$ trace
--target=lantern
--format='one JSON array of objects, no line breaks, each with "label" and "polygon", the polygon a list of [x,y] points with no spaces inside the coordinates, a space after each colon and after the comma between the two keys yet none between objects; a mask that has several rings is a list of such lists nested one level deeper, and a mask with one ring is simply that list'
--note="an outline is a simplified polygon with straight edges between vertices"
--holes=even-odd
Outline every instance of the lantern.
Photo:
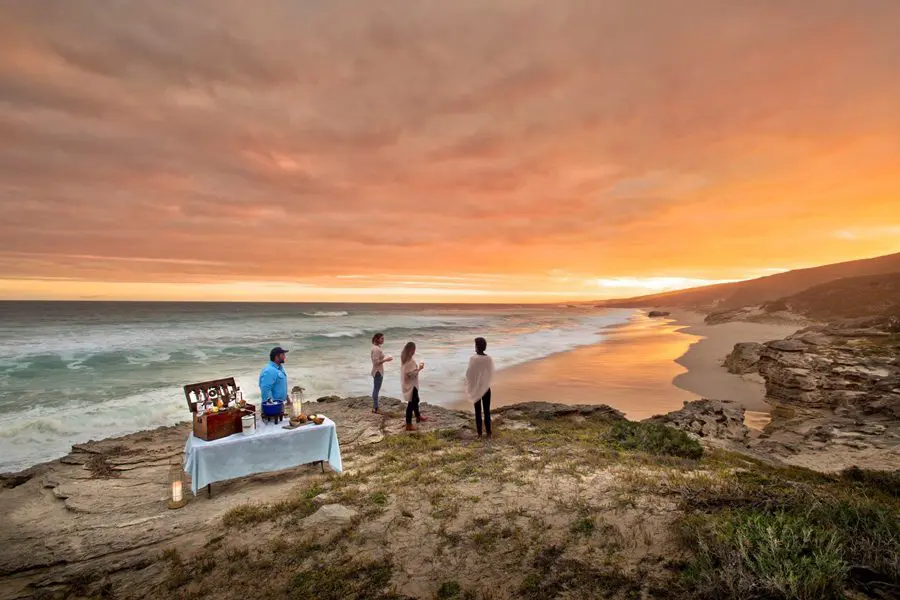
[{"label": "lantern", "polygon": [[302,400],[304,388],[298,386],[294,386],[291,391],[290,396],[290,419],[297,419],[302,413]]},{"label": "lantern", "polygon": [[175,509],[183,507],[187,502],[184,490],[183,471],[180,465],[176,464],[171,464],[169,471],[169,481],[170,497],[168,503],[169,509]]}]

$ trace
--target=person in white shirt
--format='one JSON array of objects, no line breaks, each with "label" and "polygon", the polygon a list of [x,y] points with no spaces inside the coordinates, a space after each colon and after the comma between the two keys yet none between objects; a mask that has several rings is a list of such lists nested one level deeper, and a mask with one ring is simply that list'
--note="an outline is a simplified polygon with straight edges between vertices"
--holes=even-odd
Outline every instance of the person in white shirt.
[{"label": "person in white shirt", "polygon": [[414,413],[417,423],[426,421],[429,419],[421,415],[419,409],[419,373],[426,367],[424,362],[417,363],[415,359],[416,345],[412,342],[407,342],[401,354],[401,388],[407,404],[405,419],[406,419],[406,431],[415,431],[416,427],[412,423],[412,417]]},{"label": "person in white shirt", "polygon": [[482,409],[484,416],[484,429],[488,438],[492,437],[490,408],[491,398],[491,384],[494,371],[493,359],[485,353],[488,344],[484,338],[478,336],[475,340],[476,354],[470,358],[469,364],[466,372],[467,388],[467,393],[474,406],[477,432],[478,436],[482,437]]},{"label": "person in white shirt", "polygon": [[393,356],[385,356],[381,347],[384,343],[384,334],[379,332],[373,336],[371,354],[372,367],[371,374],[373,378],[373,390],[372,394],[373,404],[373,413],[379,413],[379,396],[383,381],[384,373],[384,364],[393,360]]}]

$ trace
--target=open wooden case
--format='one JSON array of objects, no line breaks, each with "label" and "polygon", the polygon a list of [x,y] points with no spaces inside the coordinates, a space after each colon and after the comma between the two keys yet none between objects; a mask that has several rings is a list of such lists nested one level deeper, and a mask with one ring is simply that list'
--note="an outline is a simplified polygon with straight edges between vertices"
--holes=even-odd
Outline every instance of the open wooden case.
[{"label": "open wooden case", "polygon": [[[255,414],[255,407],[251,404],[245,403],[243,407],[237,405],[238,399],[238,388],[233,377],[185,385],[184,392],[188,406],[192,414],[193,432],[196,437],[208,441],[222,438],[237,433],[241,433],[243,429],[241,417],[247,414]],[[222,405],[216,413],[208,412],[207,409],[218,405],[221,399]]]}]

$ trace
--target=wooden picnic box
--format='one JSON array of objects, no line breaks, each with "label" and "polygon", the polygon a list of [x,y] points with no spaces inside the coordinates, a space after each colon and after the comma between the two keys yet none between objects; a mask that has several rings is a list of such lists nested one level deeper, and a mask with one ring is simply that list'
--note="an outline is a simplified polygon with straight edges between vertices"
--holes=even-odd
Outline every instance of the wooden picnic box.
[{"label": "wooden picnic box", "polygon": [[[243,431],[241,419],[245,414],[255,414],[255,406],[246,402],[243,407],[236,406],[237,386],[233,377],[185,385],[184,389],[185,395],[189,408],[192,412],[193,434],[197,437],[206,441],[216,440]],[[224,404],[217,413],[207,413],[206,409],[212,406],[216,406],[219,400]]]}]

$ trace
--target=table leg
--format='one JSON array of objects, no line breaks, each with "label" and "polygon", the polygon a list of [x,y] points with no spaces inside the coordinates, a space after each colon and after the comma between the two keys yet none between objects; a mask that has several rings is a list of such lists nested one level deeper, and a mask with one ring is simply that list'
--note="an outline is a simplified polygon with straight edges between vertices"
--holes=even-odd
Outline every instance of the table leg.
[{"label": "table leg", "polygon": [[320,461],[319,460],[323,475],[325,472],[324,465],[324,461]]},{"label": "table leg", "polygon": [[208,498],[211,498],[211,484],[208,484],[207,486]]}]

